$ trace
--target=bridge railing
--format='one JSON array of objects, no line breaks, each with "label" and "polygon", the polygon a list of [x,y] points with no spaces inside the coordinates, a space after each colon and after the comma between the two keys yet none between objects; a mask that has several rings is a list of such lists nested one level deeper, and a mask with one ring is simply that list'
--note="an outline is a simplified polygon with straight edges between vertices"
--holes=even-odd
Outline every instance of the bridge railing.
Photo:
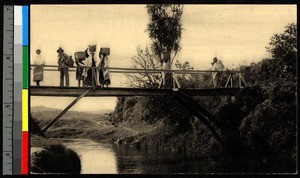
[{"label": "bridge railing", "polygon": [[[242,76],[243,72],[235,70],[218,71],[206,70],[174,70],[152,69],[137,69],[129,68],[111,67],[107,68],[103,67],[95,67],[77,66],[72,67],[64,67],[69,69],[69,74],[70,86],[77,86],[76,73],[77,68],[90,69],[96,69],[96,71],[99,71],[101,69],[109,69],[109,72],[116,75],[121,74],[132,74],[137,73],[142,74],[140,73],[157,74],[168,73],[172,73],[174,78],[174,83],[178,82],[177,77],[179,75],[185,75],[187,74],[191,75],[204,74],[216,72],[220,74],[224,74],[227,76],[227,80],[225,86],[221,86],[222,88],[233,87],[241,87],[246,84],[246,83]],[[59,86],[60,77],[60,73],[57,65],[43,65],[44,76],[43,81],[47,84],[43,86]],[[126,78],[122,76],[123,81],[119,81],[120,77],[114,77],[110,74],[112,82],[116,81],[116,83],[121,82],[125,82]],[[30,65],[31,75],[31,86],[35,85],[33,82],[33,69],[37,66],[41,65]],[[233,82],[234,78],[238,79],[238,86],[234,85]],[[57,73],[49,74],[45,73],[48,71]],[[180,84],[178,83],[177,87],[180,88]],[[98,77],[98,72],[97,73],[97,78]],[[49,82],[45,82],[48,80]]]}]

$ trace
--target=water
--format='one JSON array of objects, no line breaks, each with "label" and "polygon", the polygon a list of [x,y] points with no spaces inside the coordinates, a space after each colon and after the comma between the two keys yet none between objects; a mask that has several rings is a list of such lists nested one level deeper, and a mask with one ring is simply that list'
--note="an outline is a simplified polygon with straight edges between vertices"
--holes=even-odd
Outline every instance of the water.
[{"label": "water", "polygon": [[[268,157],[262,157],[258,159],[251,159],[243,157],[238,158],[214,159],[209,157],[199,158],[191,158],[186,156],[186,155],[169,152],[170,153],[162,153],[151,150],[142,150],[126,145],[106,145],[87,139],[60,139],[65,146],[74,150],[80,156],[82,167],[81,174],[156,174],[184,173],[191,174],[228,173],[279,173],[277,172],[285,173],[292,172],[285,168],[281,168],[275,165],[273,160]],[[31,148],[31,152],[36,151],[41,148]]]},{"label": "water", "polygon": [[101,144],[88,139],[75,139],[71,140],[64,140],[63,144],[69,148],[74,150],[80,157],[81,161],[82,169],[81,173],[84,174],[114,174],[118,173],[117,170],[116,155],[112,149],[107,145]]}]

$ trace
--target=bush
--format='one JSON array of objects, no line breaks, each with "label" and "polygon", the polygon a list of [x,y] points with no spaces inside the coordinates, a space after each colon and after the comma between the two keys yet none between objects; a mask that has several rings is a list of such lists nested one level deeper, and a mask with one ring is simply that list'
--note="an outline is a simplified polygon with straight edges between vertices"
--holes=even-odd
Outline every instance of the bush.
[{"label": "bush", "polygon": [[44,133],[42,131],[39,126],[39,121],[38,123],[37,119],[33,118],[30,114],[29,120],[30,118],[30,133],[33,134],[38,135],[44,137],[45,137]]},{"label": "bush", "polygon": [[81,162],[79,157],[76,152],[73,151],[60,144],[55,144],[57,145],[51,145],[44,147],[43,151],[33,153],[32,158],[31,156],[32,161],[30,170],[35,173],[68,173],[79,174],[81,171]]}]

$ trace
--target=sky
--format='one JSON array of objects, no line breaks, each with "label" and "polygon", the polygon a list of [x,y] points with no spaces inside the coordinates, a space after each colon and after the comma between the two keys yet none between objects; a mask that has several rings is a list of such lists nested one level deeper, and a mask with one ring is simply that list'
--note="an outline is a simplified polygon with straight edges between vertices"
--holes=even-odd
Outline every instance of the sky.
[{"label": "sky", "polygon": [[[182,19],[183,30],[180,43],[181,49],[175,60],[184,61],[189,61],[195,69],[209,69],[213,57],[217,57],[222,60],[225,66],[230,69],[243,65],[259,61],[270,56],[266,49],[272,35],[283,32],[286,25],[290,23],[296,23],[296,5],[199,5],[184,5]],[[91,44],[97,44],[97,51],[102,47],[111,47],[110,64],[111,67],[131,67],[130,59],[136,54],[136,48],[139,46],[143,48],[151,45],[146,28],[149,21],[145,5],[31,5],[30,10],[30,36],[31,62],[33,62],[36,49],[41,49],[43,57],[48,65],[56,65],[57,59],[56,49],[61,46],[67,54],[72,55],[77,51],[83,51]],[[116,102],[116,98],[103,98],[84,98],[71,109],[74,110],[85,110],[92,111],[102,109],[114,108]],[[31,102],[32,106],[43,106],[57,108],[61,109],[75,98],[59,98],[60,103],[56,103],[58,98],[50,97],[31,97]],[[44,72],[44,80],[40,85],[46,85],[59,86],[59,72]],[[121,74],[111,74],[112,87],[126,87],[126,78]],[[75,73],[70,75],[71,85],[76,86]],[[32,78],[31,85],[33,85]]]}]

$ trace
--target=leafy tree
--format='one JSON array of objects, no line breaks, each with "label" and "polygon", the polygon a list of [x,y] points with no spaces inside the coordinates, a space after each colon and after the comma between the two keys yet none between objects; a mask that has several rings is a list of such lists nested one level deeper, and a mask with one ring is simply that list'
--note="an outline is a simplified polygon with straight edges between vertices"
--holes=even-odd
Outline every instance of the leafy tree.
[{"label": "leafy tree", "polygon": [[297,45],[297,25],[293,23],[291,24],[290,24],[285,27],[285,31],[281,34],[275,34],[275,35],[271,37],[271,40],[269,44],[270,46],[265,48],[267,48],[267,49],[272,55],[273,60],[270,61],[270,69],[273,75],[270,79],[277,82],[278,83],[283,83],[285,82],[290,84],[293,83],[295,84],[296,80],[296,67]]},{"label": "leafy tree", "polygon": [[155,53],[162,62],[161,56],[162,52],[166,51],[169,52],[174,52],[174,55],[171,62],[172,62],[177,53],[180,49],[180,45],[181,33],[182,29],[181,18],[183,11],[183,5],[167,4],[151,4],[147,6],[147,11],[149,15],[149,21],[147,29],[149,33],[149,37],[153,40],[152,46]]}]

